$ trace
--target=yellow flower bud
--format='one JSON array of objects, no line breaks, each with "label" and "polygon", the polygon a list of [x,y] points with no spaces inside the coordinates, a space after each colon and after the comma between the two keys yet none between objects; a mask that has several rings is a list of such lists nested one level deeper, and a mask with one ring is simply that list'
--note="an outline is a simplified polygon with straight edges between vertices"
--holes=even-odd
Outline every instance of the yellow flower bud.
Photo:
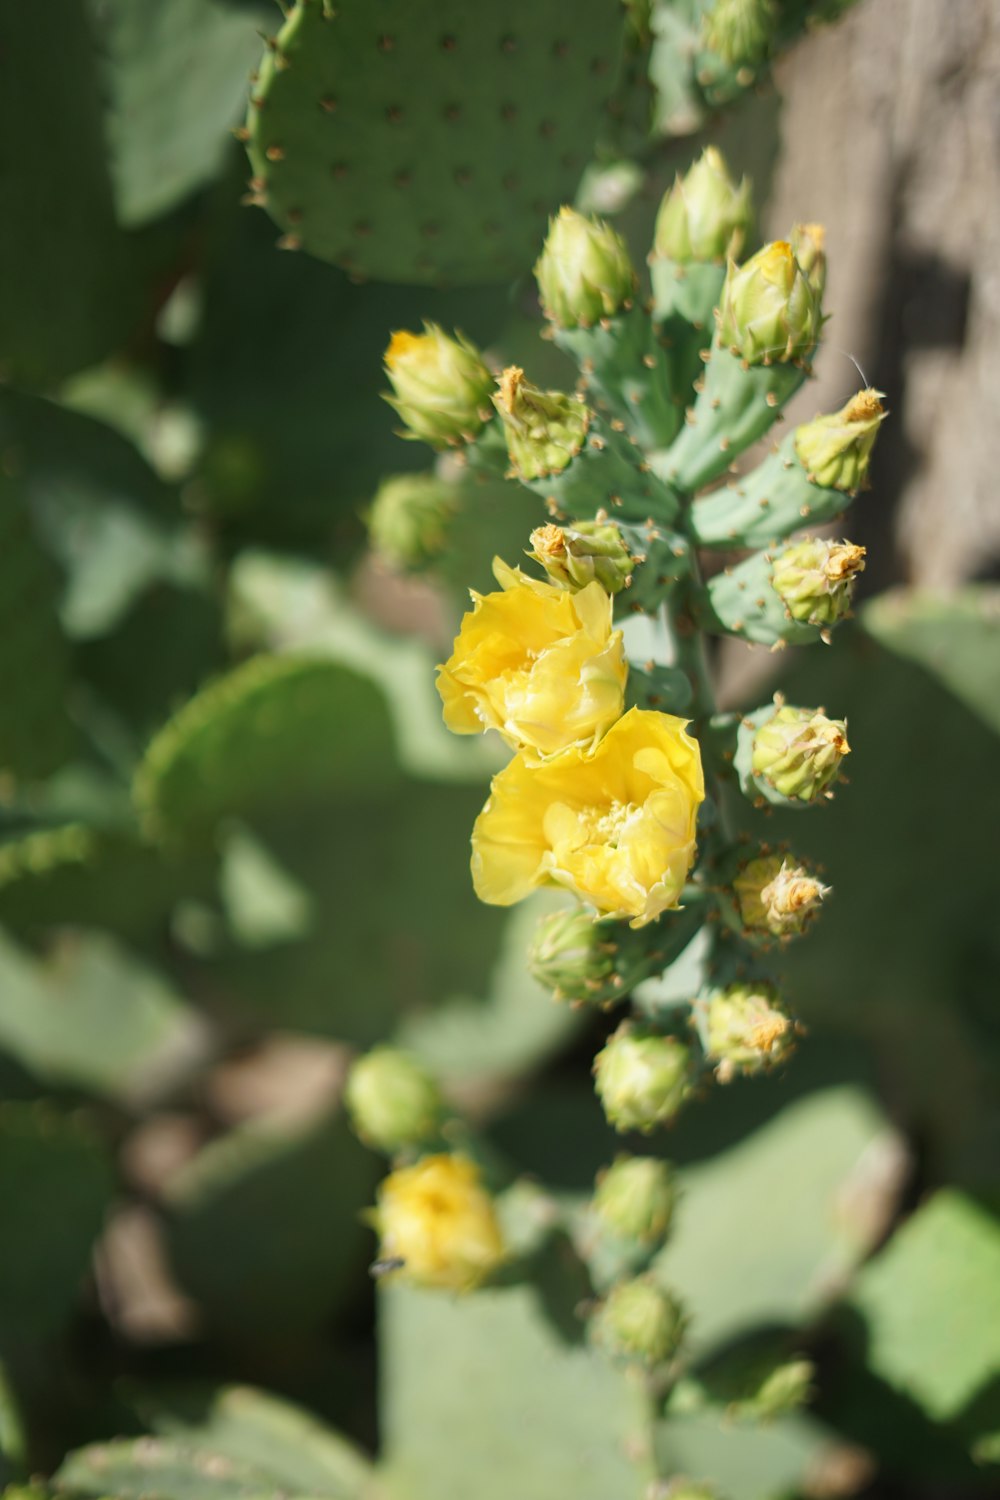
[{"label": "yellow flower bud", "polygon": [[721,1082],[728,1082],[736,1073],[755,1074],[786,1059],[794,1044],[794,1027],[792,1021],[776,1004],[776,994],[772,986],[743,984],[732,986],[711,996],[707,1003],[707,1056],[717,1063],[716,1073]]},{"label": "yellow flower bud", "polygon": [[392,1172],[381,1184],[372,1218],[380,1236],[380,1260],[393,1268],[391,1274],[421,1286],[466,1291],[476,1287],[501,1265],[506,1253],[493,1201],[480,1182],[478,1169],[472,1161],[459,1155],[439,1154],[426,1157],[414,1165]]},{"label": "yellow flower bud", "polygon": [[841,763],[850,750],[847,740],[845,721],[833,721],[820,711],[782,705],[758,728],[754,737],[751,763],[753,774],[765,781],[784,797],[810,802],[821,796],[838,774]]},{"label": "yellow flower bud", "polygon": [[750,184],[745,176],[738,187],[729,174],[726,162],[716,146],[708,146],[682,179],[678,174],[672,187],[663,198],[657,215],[654,237],[654,253],[683,264],[694,262],[724,262],[727,257],[737,258],[740,253],[750,221]]},{"label": "yellow flower bud", "polygon": [[818,485],[852,494],[866,484],[870,457],[881,423],[887,415],[881,400],[881,393],[868,387],[857,394],[837,413],[819,417],[798,427],[793,435],[796,454],[811,479]]},{"label": "yellow flower bud", "polygon": [[526,381],[523,370],[515,365],[503,370],[493,402],[503,424],[509,457],[515,475],[526,481],[558,473],[565,469],[582,447],[590,422],[590,413],[582,401],[558,391],[543,391]]},{"label": "yellow flower bud", "polygon": [[617,721],[589,755],[573,748],[538,766],[518,755],[493,781],[489,798],[474,827],[472,869],[477,895],[488,904],[509,905],[523,899],[537,886],[554,885],[569,889],[605,915],[631,919],[632,927],[641,927],[677,904],[694,857],[697,811],[705,792],[699,745],[685,731],[685,721],[659,712],[633,709]]},{"label": "yellow flower bud", "polygon": [[740,267],[730,262],[719,311],[720,337],[723,344],[751,364],[793,361],[801,361],[808,356],[818,337],[821,321],[820,301],[809,281],[799,266],[788,241],[777,241],[766,246]]},{"label": "yellow flower bud", "polygon": [[539,562],[553,582],[570,589],[578,589],[593,581],[597,582],[611,595],[630,585],[636,561],[631,554],[620,529],[614,522],[575,521],[570,526],[562,527],[549,523],[534,530],[529,537],[533,549],[527,554]]},{"label": "yellow flower bud", "polygon": [[426,441],[436,447],[459,444],[476,436],[489,418],[493,377],[476,348],[459,333],[453,339],[434,323],[425,323],[423,335],[401,330],[393,333],[385,355],[385,367],[395,395],[386,398],[399,414],[408,429],[408,436]]},{"label": "yellow flower bud", "polygon": [[617,1028],[595,1059],[595,1087],[608,1121],[619,1131],[639,1130],[645,1133],[672,1120],[691,1093],[692,1057],[690,1049],[676,1037],[664,1036],[646,1027],[627,1021]]},{"label": "yellow flower bud", "polygon": [[791,544],[774,559],[771,581],[793,619],[818,626],[830,626],[849,615],[856,576],[864,570],[866,549],[853,543],[828,541],[820,538],[805,538]]},{"label": "yellow flower bud", "polygon": [[383,480],[375,496],[368,518],[370,539],[375,550],[391,566],[402,571],[419,571],[432,563],[446,551],[449,526],[459,508],[459,488],[431,473],[415,473],[390,476]]},{"label": "yellow flower bud", "polygon": [[733,882],[743,925],[752,933],[763,933],[785,940],[801,934],[816,915],[829,890],[804,867],[776,854],[751,860]]},{"label": "yellow flower bud", "polygon": [[565,205],[550,222],[542,254],[534,268],[544,313],[560,328],[587,327],[606,317],[612,317],[631,304],[637,281],[626,244],[620,235],[605,221],[585,216]]},{"label": "yellow flower bud", "polygon": [[622,713],[627,670],[621,632],[612,630],[612,599],[596,582],[575,593],[529,578],[496,558],[493,569],[502,591],[483,596],[473,593],[474,609],[465,615],[451,658],[439,669],[438,684],[448,728],[457,733],[480,733],[495,727],[512,747],[523,748],[535,756],[548,756],[574,745],[591,746]]}]

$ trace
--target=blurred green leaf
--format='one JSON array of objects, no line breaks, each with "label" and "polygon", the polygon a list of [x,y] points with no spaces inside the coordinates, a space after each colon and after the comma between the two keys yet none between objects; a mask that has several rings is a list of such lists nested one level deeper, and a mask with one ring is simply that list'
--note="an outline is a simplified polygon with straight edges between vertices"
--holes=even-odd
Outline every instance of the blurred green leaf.
[{"label": "blurred green leaf", "polygon": [[892,1149],[887,1124],[870,1097],[854,1087],[823,1090],[789,1104],[769,1122],[726,1151],[680,1172],[681,1198],[670,1240],[655,1262],[658,1278],[678,1293],[691,1314],[690,1348],[700,1352],[766,1322],[795,1324],[816,1314],[869,1247],[867,1217],[854,1211],[854,1199],[864,1200],[866,1170],[877,1172],[880,1148]]},{"label": "blurred green leaf", "polygon": [[179,898],[208,894],[215,866],[212,856],[180,858],[140,842],[135,833],[94,828],[80,822],[39,829],[0,843],[0,921],[18,937],[36,938],[49,929],[67,926],[98,927],[135,938],[151,937],[163,927]]},{"label": "blurred green leaf", "polygon": [[332,1500],[353,1500],[363,1494],[371,1482],[372,1466],[356,1446],[308,1412],[269,1393],[245,1385],[208,1389],[188,1388],[148,1391],[138,1402],[156,1433],[254,1468],[265,1479],[286,1493],[328,1497]]},{"label": "blurred green leaf", "polygon": [[58,0],[55,5],[6,4],[0,17],[0,185],[8,228],[0,244],[0,344],[3,379],[43,388],[102,357],[120,343],[134,316],[137,303],[136,265],[116,224],[105,154],[97,60],[86,20],[84,0]]},{"label": "blurred green leaf", "polygon": [[163,978],[136,962],[108,938],[94,934],[61,944],[44,962],[34,960],[0,934],[0,1047],[40,1080],[51,1084],[74,1085],[121,1102],[142,1100],[172,1081],[201,1051],[203,1040],[197,1018]]},{"label": "blurred green leaf", "polygon": [[398,773],[387,709],[378,688],[368,679],[319,656],[260,656],[242,664],[192,698],[153,740],[135,776],[135,800],[146,828],[167,839],[206,836],[222,818],[298,804],[321,791],[356,802],[374,799],[391,786]]},{"label": "blurred green leaf", "polygon": [[823,705],[832,716],[847,718],[852,752],[847,767],[849,782],[832,803],[809,816],[774,811],[765,830],[772,844],[787,838],[796,854],[816,859],[833,891],[807,940],[784,949],[777,958],[791,1004],[804,1021],[875,1041],[889,1086],[912,1123],[925,1133],[932,1171],[974,1184],[996,1182],[1000,1134],[995,1106],[1000,1038],[995,1002],[995,976],[1000,963],[1000,928],[996,920],[998,892],[994,829],[1000,824],[1000,781],[996,774],[996,738],[989,728],[921,668],[904,661],[856,629],[839,632],[834,650],[802,653],[777,683],[791,703]]},{"label": "blurred green leaf", "polygon": [[861,616],[865,630],[888,649],[921,665],[989,725],[1000,732],[1000,588],[990,585],[971,586],[943,595],[921,590],[899,589],[884,593],[866,605]]},{"label": "blurred green leaf", "polygon": [[244,1343],[292,1339],[315,1333],[321,1323],[354,1294],[353,1278],[361,1271],[370,1238],[359,1217],[373,1195],[376,1164],[339,1117],[303,1128],[261,1122],[242,1126],[208,1145],[168,1182],[168,1252],[182,1289],[197,1300],[209,1325]]},{"label": "blurred green leaf", "polygon": [[[940,1190],[897,1230],[885,1248],[861,1273],[849,1300],[866,1321],[869,1337],[868,1364],[896,1389],[916,1400],[935,1421],[953,1421],[983,1393],[990,1393],[993,1428],[1000,1424],[1000,1221],[978,1202],[954,1190]],[[989,1426],[986,1410],[977,1411],[981,1431]]]},{"label": "blurred green leaf", "polygon": [[552,1277],[567,1315],[564,1323],[551,1316],[538,1283],[483,1290],[463,1299],[394,1285],[381,1288],[379,1325],[383,1368],[383,1424],[386,1478],[391,1493],[405,1500],[439,1500],[443,1496],[475,1496],[477,1500],[543,1500],[572,1495],[575,1500],[599,1500],[635,1494],[640,1478],[628,1455],[646,1436],[640,1390],[583,1341],[583,1323],[573,1313],[574,1284],[572,1258],[552,1266]]},{"label": "blurred green leaf", "polygon": [[0,728],[0,776],[29,779],[45,777],[69,758],[75,736],[64,706],[68,677],[68,649],[57,619],[58,580],[55,569],[42,551],[16,482],[0,473],[0,611],[0,689],[5,707]]},{"label": "blurred green leaf", "polygon": [[68,1318],[79,1299],[80,1286],[114,1189],[110,1163],[97,1140],[82,1123],[40,1104],[0,1103],[0,1200],[6,1207],[0,1245],[0,1341],[52,1334]]},{"label": "blurred green leaf", "polygon": [[260,54],[259,26],[272,14],[262,3],[256,13],[241,13],[209,0],[96,0],[93,6],[107,54],[105,73],[110,102],[108,133],[111,145],[111,166],[119,222],[131,227],[156,217],[218,173],[230,140],[230,131],[245,107],[250,73]]}]

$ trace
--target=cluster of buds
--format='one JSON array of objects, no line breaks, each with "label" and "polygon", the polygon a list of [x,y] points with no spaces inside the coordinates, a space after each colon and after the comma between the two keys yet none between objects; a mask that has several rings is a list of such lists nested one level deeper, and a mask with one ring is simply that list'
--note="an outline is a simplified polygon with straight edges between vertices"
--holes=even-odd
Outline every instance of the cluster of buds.
[{"label": "cluster of buds", "polygon": [[[581,382],[573,392],[541,389],[513,364],[494,377],[471,345],[428,324],[423,334],[394,334],[385,362],[407,435],[457,449],[470,469],[504,475],[535,492],[546,507],[524,550],[542,576],[494,559],[497,591],[474,595],[438,681],[446,725],[458,734],[498,733],[512,752],[472,829],[472,880],[481,900],[505,907],[554,886],[575,903],[542,919],[530,952],[530,972],[561,1001],[632,1005],[595,1055],[594,1089],[614,1130],[650,1135],[712,1086],[785,1065],[800,1032],[767,965],[770,953],[803,936],[830,893],[805,860],[761,844],[747,852],[728,832],[726,797],[739,793],[765,812],[826,804],[850,749],[845,721],[780,698],[739,716],[717,715],[706,678],[703,636],[725,635],[775,648],[822,641],[849,612],[865,549],[819,534],[867,484],[872,449],[885,414],[880,393],[866,388],[835,412],[798,425],[749,471],[737,473],[733,461],[768,433],[810,370],[822,332],[826,258],[822,226],[805,223],[741,260],[751,225],[750,184],[732,179],[718,150],[709,147],[660,204],[649,262],[653,300],[644,304],[625,242],[610,225],[563,208],[553,221],[535,272],[549,337],[578,363]],[[662,1160],[623,1155],[598,1178],[580,1241],[597,1292],[592,1337],[615,1358],[660,1371],[676,1360],[686,1317],[652,1263],[675,1214],[675,1179]],[[439,1201],[466,1206],[450,1220],[458,1246],[453,1280],[428,1270],[426,1283],[475,1285],[503,1259],[474,1167],[436,1153],[422,1160],[451,1184]],[[757,66],[771,48],[778,9],[773,0],[718,0],[704,8],[704,42],[728,67]],[[438,1231],[389,1228],[400,1197],[384,1187],[378,1209],[384,1252],[429,1267],[441,1250]],[[654,616],[665,649],[629,660],[627,623],[636,613]],[[760,1404],[778,1406],[807,1379],[798,1365],[775,1379]],[[372,1113],[362,1130],[389,1150],[403,1147],[400,1131]],[[703,927],[707,931],[679,981],[666,972]],[[430,1131],[431,1103],[412,1090],[411,1115]],[[727,566],[702,568],[711,549],[725,550]],[[402,1201],[412,1209],[416,1179],[403,1177]]]}]

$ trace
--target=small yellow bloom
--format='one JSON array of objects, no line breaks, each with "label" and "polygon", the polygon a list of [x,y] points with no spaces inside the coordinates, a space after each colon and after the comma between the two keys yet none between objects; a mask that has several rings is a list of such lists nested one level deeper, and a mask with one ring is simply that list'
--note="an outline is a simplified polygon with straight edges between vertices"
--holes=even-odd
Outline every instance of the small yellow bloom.
[{"label": "small yellow bloom", "polygon": [[492,1198],[481,1185],[477,1166],[461,1155],[436,1154],[388,1174],[379,1188],[373,1219],[380,1236],[380,1258],[387,1262],[401,1262],[394,1274],[417,1285],[463,1291],[473,1289],[501,1264],[506,1253]]},{"label": "small yellow bloom", "polygon": [[465,615],[452,657],[439,669],[438,686],[444,705],[444,722],[455,733],[478,733],[495,727],[512,747],[524,749],[537,756],[549,756],[574,745],[591,746],[622,714],[627,668],[620,631],[612,631],[612,601],[596,581],[574,593],[547,583],[533,580],[495,558],[493,570],[502,591],[482,596],[473,592],[474,609]]},{"label": "small yellow bloom", "polygon": [[589,755],[575,748],[537,766],[518,755],[493,781],[490,796],[473,829],[472,875],[478,896],[488,904],[507,905],[520,901],[539,885],[565,886],[605,915],[628,919],[639,928],[676,905],[694,858],[697,809],[705,794],[699,746],[685,731],[685,721],[657,712],[633,709],[618,721]]}]

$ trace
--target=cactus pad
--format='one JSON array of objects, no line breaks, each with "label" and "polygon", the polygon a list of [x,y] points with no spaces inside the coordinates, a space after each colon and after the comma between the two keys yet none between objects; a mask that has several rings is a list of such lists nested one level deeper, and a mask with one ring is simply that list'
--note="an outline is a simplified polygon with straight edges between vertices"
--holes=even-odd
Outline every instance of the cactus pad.
[{"label": "cactus pad", "polygon": [[12,1210],[6,1214],[0,1253],[0,1331],[4,1337],[53,1331],[72,1310],[113,1190],[111,1169],[103,1150],[81,1124],[42,1105],[5,1102],[0,1108],[0,1195]]},{"label": "cactus pad", "polygon": [[382,793],[397,772],[387,706],[375,684],[336,663],[321,658],[289,655],[255,657],[199,693],[153,739],[137,772],[134,796],[149,831],[174,839],[208,833],[219,818],[299,802],[311,793],[337,791],[355,798]]},{"label": "cactus pad", "polygon": [[470,7],[458,0],[419,5],[390,0],[344,0],[335,8],[317,0],[298,0],[265,57],[252,95],[248,126],[253,195],[286,231],[285,245],[303,248],[353,272],[389,281],[470,282],[504,279],[529,266],[554,203],[570,199],[588,162],[614,86],[623,32],[621,8],[611,0],[589,0],[572,8],[513,0],[503,7]]}]

